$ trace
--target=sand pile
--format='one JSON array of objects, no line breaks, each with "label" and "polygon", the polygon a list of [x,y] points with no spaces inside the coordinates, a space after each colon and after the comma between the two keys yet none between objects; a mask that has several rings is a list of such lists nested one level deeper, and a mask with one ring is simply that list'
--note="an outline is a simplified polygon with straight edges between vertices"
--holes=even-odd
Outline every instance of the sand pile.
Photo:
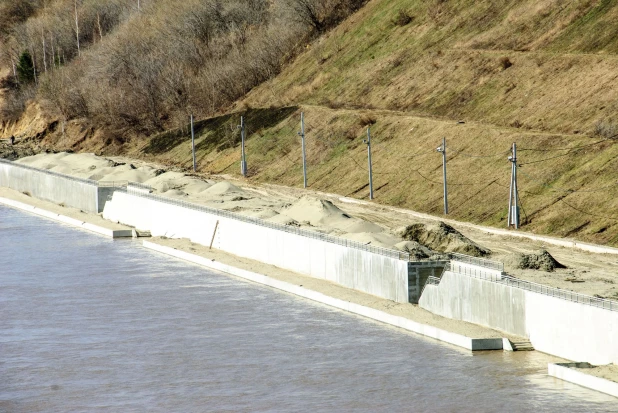
[{"label": "sand pile", "polygon": [[227,195],[231,193],[239,193],[244,192],[240,188],[226,181],[222,181],[215,184],[204,191],[211,195]]},{"label": "sand pile", "polygon": [[394,247],[402,251],[410,253],[411,260],[419,260],[428,259],[433,256],[435,256],[435,252],[415,241],[402,241],[395,244]]},{"label": "sand pile", "polygon": [[490,250],[477,244],[452,227],[442,222],[428,225],[419,223],[410,225],[400,230],[399,233],[404,240],[417,242],[426,247],[432,250],[443,252],[454,252],[479,257],[484,257],[491,254]]},{"label": "sand pile", "polygon": [[339,235],[342,238],[344,238],[359,242],[368,245],[392,249],[395,244],[401,240],[397,237],[389,233],[385,232],[360,232],[356,233],[352,232],[350,233],[346,233]]},{"label": "sand pile", "polygon": [[522,269],[542,270],[548,272],[555,271],[553,270],[567,267],[560,263],[544,249],[542,249],[536,253],[530,254],[513,254],[508,260],[508,264],[515,268]]},{"label": "sand pile", "polygon": [[65,153],[45,154],[40,154],[30,157],[20,159],[17,162],[31,166],[81,178],[102,181],[130,181],[142,183],[151,178],[156,176],[158,171],[151,167],[145,165],[138,167],[130,163],[117,162],[110,159],[99,157],[93,154],[84,153],[78,154]]},{"label": "sand pile", "polygon": [[309,225],[315,227],[327,227],[335,229],[343,233],[376,233],[383,232],[385,229],[378,225],[349,215],[336,206],[330,201],[313,197],[305,196],[300,199],[288,207],[283,209],[280,213],[304,225]]},{"label": "sand pile", "polygon": [[379,225],[349,214],[335,205],[330,200],[309,196],[294,198],[276,197],[250,187],[241,187],[226,181],[205,180],[179,172],[167,171],[160,167],[132,159],[98,157],[93,154],[50,153],[19,159],[20,163],[69,175],[100,181],[129,181],[141,183],[151,186],[155,193],[204,205],[274,222],[333,235],[370,245],[407,251],[416,260],[445,258],[435,251],[450,252],[460,252],[478,256],[488,255],[489,251],[477,245],[452,228],[442,223],[429,227],[419,224],[406,227],[402,237]]}]

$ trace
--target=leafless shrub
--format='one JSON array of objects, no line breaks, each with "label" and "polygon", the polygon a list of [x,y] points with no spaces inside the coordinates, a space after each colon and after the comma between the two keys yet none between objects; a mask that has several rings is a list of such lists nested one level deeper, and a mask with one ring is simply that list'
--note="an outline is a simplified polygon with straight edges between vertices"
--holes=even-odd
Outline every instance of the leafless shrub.
[{"label": "leafless shrub", "polygon": [[514,128],[520,128],[524,125],[518,120],[514,120],[514,121],[510,123],[510,126]]},{"label": "leafless shrub", "polygon": [[363,127],[370,126],[376,123],[377,119],[373,115],[367,114],[361,114],[359,118],[359,125]]},{"label": "leafless shrub", "polygon": [[603,137],[609,139],[618,139],[618,124],[610,120],[600,120],[595,123],[594,128],[594,133],[596,136]]},{"label": "leafless shrub", "polygon": [[510,61],[509,57],[504,56],[500,58],[499,59],[499,64],[503,71],[511,67],[514,64]]},{"label": "leafless shrub", "polygon": [[[67,119],[89,115],[95,122],[122,129],[131,129],[145,134],[185,124],[189,115],[208,116],[229,108],[232,103],[257,85],[275,76],[316,31],[326,30],[364,4],[365,0],[192,0],[177,2],[156,1],[146,2],[142,14],[136,14],[135,0],[78,0],[80,58],[77,49],[74,1],[22,0],[26,2],[38,2],[44,8],[25,21],[12,23],[10,38],[0,48],[8,50],[0,58],[6,67],[26,50],[30,52],[36,66],[39,97],[52,102]],[[2,112],[16,117],[23,109],[25,100],[12,91]],[[0,0],[0,11],[4,1],[16,5],[18,0]],[[333,102],[331,107],[340,107],[341,103]]]},{"label": "leafless shrub", "polygon": [[414,17],[410,12],[409,10],[403,9],[399,9],[396,16],[391,20],[394,25],[402,27],[405,26],[413,21]]},{"label": "leafless shrub", "polygon": [[353,12],[357,10],[364,4],[366,0],[287,0],[295,18],[300,23],[310,27],[318,33],[321,33],[332,27]]},{"label": "leafless shrub", "polygon": [[359,137],[358,130],[355,128],[351,128],[346,130],[343,132],[343,137],[347,140],[352,141],[358,138]]},{"label": "leafless shrub", "polygon": [[396,56],[391,62],[391,68],[396,68],[402,65],[404,61],[403,57],[401,56]]}]

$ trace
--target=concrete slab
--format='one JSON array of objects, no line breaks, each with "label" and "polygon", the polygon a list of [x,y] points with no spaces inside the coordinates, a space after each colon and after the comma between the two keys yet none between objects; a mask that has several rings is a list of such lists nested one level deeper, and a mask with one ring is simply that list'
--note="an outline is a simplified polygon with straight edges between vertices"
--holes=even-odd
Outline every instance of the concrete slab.
[{"label": "concrete slab", "polygon": [[581,371],[570,368],[570,365],[574,367],[579,363],[548,363],[548,375],[591,389],[607,394],[618,397],[618,383],[601,378],[586,374]]},{"label": "concrete slab", "polygon": [[112,238],[132,237],[132,229],[109,229],[76,219],[49,211],[30,205],[17,201],[6,198],[0,197],[0,203],[17,209],[60,222],[64,223]]}]

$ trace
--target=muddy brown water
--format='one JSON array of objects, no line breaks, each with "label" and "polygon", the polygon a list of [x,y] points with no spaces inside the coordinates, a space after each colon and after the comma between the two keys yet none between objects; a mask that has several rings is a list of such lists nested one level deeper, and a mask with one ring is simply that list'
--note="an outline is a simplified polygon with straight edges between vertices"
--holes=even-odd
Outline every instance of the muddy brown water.
[{"label": "muddy brown water", "polygon": [[420,412],[569,411],[594,412],[618,411],[618,400],[547,376],[547,362],[554,359],[538,352],[469,352],[287,294],[195,266],[146,250],[134,241],[115,241],[0,206],[0,412],[318,412],[351,411],[357,412],[404,411]]}]

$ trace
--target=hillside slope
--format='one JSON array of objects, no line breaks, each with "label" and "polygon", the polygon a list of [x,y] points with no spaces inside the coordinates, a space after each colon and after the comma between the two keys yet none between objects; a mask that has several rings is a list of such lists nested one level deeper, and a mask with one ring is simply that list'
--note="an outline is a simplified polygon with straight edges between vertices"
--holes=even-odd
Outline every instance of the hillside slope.
[{"label": "hillside slope", "polygon": [[[248,129],[247,151],[250,180],[302,187],[302,165],[299,132],[299,112],[305,112],[310,188],[365,199],[368,195],[366,146],[361,142],[371,125],[375,201],[439,215],[442,211],[442,161],[435,148],[447,137],[450,218],[505,227],[510,173],[509,151],[513,141],[518,144],[519,182],[524,230],[571,237],[618,246],[618,174],[616,170],[618,89],[615,85],[618,74],[617,2],[613,0],[561,2],[557,0],[515,1],[373,0],[333,30],[311,44],[277,76],[250,91],[232,113],[200,121],[196,139],[199,173],[239,174],[239,116],[244,113]],[[86,119],[68,122],[76,132],[61,134],[57,127],[46,131],[41,147],[126,154],[188,167],[192,163],[187,126],[134,140],[105,129],[89,129]]]}]

